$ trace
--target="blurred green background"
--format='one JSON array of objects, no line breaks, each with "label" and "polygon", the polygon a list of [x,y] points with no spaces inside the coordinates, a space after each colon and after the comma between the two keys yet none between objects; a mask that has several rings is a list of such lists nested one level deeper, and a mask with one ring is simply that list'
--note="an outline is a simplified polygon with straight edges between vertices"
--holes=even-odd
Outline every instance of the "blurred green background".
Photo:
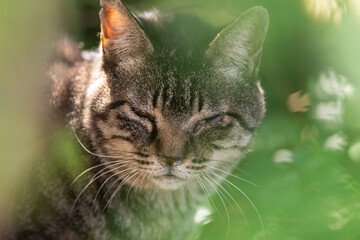
[{"label": "blurred green background", "polygon": [[[317,239],[336,240],[360,240],[360,37],[360,0],[198,0],[127,0],[126,4],[131,10],[140,11],[155,8],[165,11],[195,14],[216,26],[226,25],[243,11],[253,6],[261,5],[268,9],[270,17],[270,26],[264,48],[261,70],[262,84],[266,94],[267,114],[252,146],[252,150],[234,173],[257,184],[258,188],[232,177],[229,180],[244,191],[257,207],[262,219],[267,240],[313,240]],[[98,0],[65,0],[55,4],[43,1],[29,10],[30,3],[1,3],[1,19],[6,14],[15,16],[11,22],[1,21],[2,33],[0,45],[8,55],[2,55],[0,68],[6,66],[6,76],[1,79],[1,89],[7,89],[19,81],[19,86],[23,82],[38,84],[36,69],[41,69],[43,58],[47,56],[46,44],[63,33],[67,33],[87,49],[95,48],[99,43],[99,4]],[[263,239],[261,223],[255,209],[245,196],[225,182],[222,186],[234,197],[244,213],[246,222],[237,206],[222,188],[221,195],[212,197],[219,214],[211,202],[203,207],[211,212],[210,216],[198,219],[203,225],[200,239],[208,240],[229,239]],[[1,149],[0,175],[4,177],[10,167],[17,168],[16,162],[23,166],[31,157],[30,153],[23,156],[12,156],[23,152],[16,149],[26,147],[34,151],[29,142],[35,142],[37,135],[31,131],[37,127],[39,114],[35,114],[31,125],[27,119],[12,121],[2,116],[0,129],[8,130],[1,133]],[[55,151],[62,152],[67,159],[74,158],[78,148],[71,133],[61,135]],[[18,105],[2,101],[0,106],[5,107],[7,116],[18,116],[10,111]],[[21,178],[19,171],[2,178],[3,183]],[[29,53],[8,51],[13,44],[24,47]],[[10,24],[19,24],[20,29],[27,29],[29,33],[14,31]],[[9,92],[16,96],[23,87],[14,86]],[[4,184],[3,193],[12,192],[8,184]],[[9,136],[15,137],[15,143],[8,142]],[[36,89],[29,88],[31,92],[36,96]],[[22,14],[28,12],[28,21]],[[27,26],[33,20],[34,28]],[[12,4],[17,7],[9,11]],[[27,77],[17,76],[21,72]],[[69,138],[73,141],[73,145],[69,144]],[[19,125],[25,129],[20,132]],[[227,212],[224,207],[221,198],[225,203]],[[14,135],[14,129],[20,133]]]}]

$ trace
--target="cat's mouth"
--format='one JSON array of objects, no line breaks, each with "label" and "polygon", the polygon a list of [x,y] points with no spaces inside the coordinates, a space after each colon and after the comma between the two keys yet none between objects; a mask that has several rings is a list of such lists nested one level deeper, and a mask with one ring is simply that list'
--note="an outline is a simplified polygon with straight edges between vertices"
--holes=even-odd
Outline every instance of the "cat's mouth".
[{"label": "cat's mouth", "polygon": [[176,178],[180,178],[171,173],[170,173],[163,175],[157,177],[159,178],[167,178],[171,179]]},{"label": "cat's mouth", "polygon": [[167,173],[169,174],[159,175],[161,176],[156,176],[155,179],[163,179],[174,180],[176,179],[178,181],[183,181],[184,179],[177,176],[171,173]]},{"label": "cat's mouth", "polygon": [[175,175],[171,173],[167,173],[167,174],[156,176],[153,178],[154,182],[160,187],[164,189],[171,190],[175,190],[182,186],[185,181],[186,180],[182,178]]}]

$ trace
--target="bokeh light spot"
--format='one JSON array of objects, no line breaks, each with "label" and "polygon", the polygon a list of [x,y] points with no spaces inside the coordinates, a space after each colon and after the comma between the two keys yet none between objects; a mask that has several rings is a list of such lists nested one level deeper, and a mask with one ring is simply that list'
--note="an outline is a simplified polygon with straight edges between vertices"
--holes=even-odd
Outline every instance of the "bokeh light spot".
[{"label": "bokeh light spot", "polygon": [[339,230],[345,227],[345,226],[351,219],[352,218],[351,213],[350,213],[348,208],[341,208],[341,209],[333,211],[330,213],[330,217],[332,220],[333,221],[329,224],[329,228],[332,230]]},{"label": "bokeh light spot", "polygon": [[337,23],[341,22],[342,18],[342,16],[346,10],[345,6],[344,1],[340,0],[304,0],[305,8],[309,15],[313,17],[318,20],[325,21],[331,21]]},{"label": "bokeh light spot", "polygon": [[328,102],[322,102],[317,105],[315,109],[315,117],[320,120],[330,121],[336,123],[341,123],[342,121],[342,117],[343,107],[341,101],[330,101]]},{"label": "bokeh light spot", "polygon": [[358,17],[360,18],[360,1],[358,0],[348,0],[349,4],[349,7],[357,16]]},{"label": "bokeh light spot", "polygon": [[336,74],[333,70],[329,70],[320,74],[316,88],[316,91],[317,97],[324,100],[337,98],[338,99],[344,99],[345,97],[349,97],[353,95],[354,91],[354,87],[349,83],[347,78],[345,76]]},{"label": "bokeh light spot", "polygon": [[331,136],[326,140],[324,145],[325,149],[329,150],[342,151],[344,150],[344,148],[347,144],[346,136],[341,132],[340,132]]},{"label": "bokeh light spot", "polygon": [[348,154],[351,160],[357,163],[360,163],[360,141],[357,142],[350,147],[348,151]]},{"label": "bokeh light spot", "polygon": [[211,211],[209,209],[202,207],[203,208],[199,208],[196,213],[194,218],[194,222],[200,224],[207,224],[212,220],[210,219]]},{"label": "bokeh light spot", "polygon": [[286,149],[281,149],[275,152],[273,161],[278,164],[282,164],[287,163],[287,164],[292,163],[294,162],[293,158],[293,154],[290,150]]}]

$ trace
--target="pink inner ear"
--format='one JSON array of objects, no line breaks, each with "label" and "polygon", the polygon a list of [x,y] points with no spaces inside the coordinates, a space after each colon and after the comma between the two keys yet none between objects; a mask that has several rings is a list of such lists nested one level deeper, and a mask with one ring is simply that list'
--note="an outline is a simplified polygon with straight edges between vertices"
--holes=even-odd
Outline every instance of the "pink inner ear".
[{"label": "pink inner ear", "polygon": [[116,38],[123,34],[126,27],[128,23],[128,20],[126,15],[120,12],[112,6],[105,6],[103,12],[101,19],[102,17],[102,42],[103,48],[107,45],[108,41]]}]

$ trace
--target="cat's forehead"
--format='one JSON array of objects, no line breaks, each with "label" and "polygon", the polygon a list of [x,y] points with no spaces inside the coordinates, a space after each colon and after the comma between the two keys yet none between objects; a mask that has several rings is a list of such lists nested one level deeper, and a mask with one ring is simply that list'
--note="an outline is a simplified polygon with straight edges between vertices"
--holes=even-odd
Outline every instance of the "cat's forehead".
[{"label": "cat's forehead", "polygon": [[[189,15],[179,14],[175,15],[162,13],[155,11],[150,14],[140,15],[142,29],[144,30],[156,52],[168,52],[170,56],[184,56],[198,52],[205,52],[209,44],[216,35],[217,31],[215,28],[198,17]],[[150,17],[148,16],[156,16],[156,18]]]},{"label": "cat's forehead", "polygon": [[243,94],[247,87],[241,87],[234,85],[230,85],[224,82],[224,79],[211,73],[211,69],[204,66],[199,66],[195,69],[190,70],[183,67],[180,69],[175,66],[166,68],[162,66],[159,71],[145,72],[127,84],[126,87],[122,86],[122,90],[127,99],[134,105],[140,108],[160,108],[165,112],[175,115],[191,114],[195,111],[201,112],[203,108],[208,112],[212,110],[215,112],[226,111],[227,109],[236,107]]},{"label": "cat's forehead", "polygon": [[[140,16],[141,27],[146,36],[146,43],[152,45],[146,55],[142,55],[134,61],[130,61],[132,55],[118,62],[120,69],[125,69],[126,73],[121,72],[110,75],[119,76],[119,79],[113,79],[109,82],[122,82],[115,87],[110,87],[114,93],[119,94],[120,98],[124,99],[136,108],[150,111],[155,108],[160,109],[166,117],[176,119],[188,119],[196,113],[203,113],[205,108],[207,114],[217,114],[229,112],[239,113],[254,122],[262,117],[255,112],[264,112],[260,109],[263,104],[261,95],[255,86],[256,81],[247,78],[257,76],[246,71],[247,67],[255,69],[255,65],[247,63],[241,54],[238,58],[234,57],[237,53],[232,53],[232,45],[238,46],[233,42],[227,42],[228,38],[220,39],[218,49],[216,43],[213,49],[216,53],[208,52],[209,44],[216,35],[217,31],[197,18],[182,15],[170,17],[148,18]],[[114,51],[118,50],[110,45],[109,49]],[[136,63],[129,66],[129,62]],[[110,72],[116,70],[108,68]],[[225,52],[223,57],[220,51]],[[119,99],[116,95],[113,99]]]}]

